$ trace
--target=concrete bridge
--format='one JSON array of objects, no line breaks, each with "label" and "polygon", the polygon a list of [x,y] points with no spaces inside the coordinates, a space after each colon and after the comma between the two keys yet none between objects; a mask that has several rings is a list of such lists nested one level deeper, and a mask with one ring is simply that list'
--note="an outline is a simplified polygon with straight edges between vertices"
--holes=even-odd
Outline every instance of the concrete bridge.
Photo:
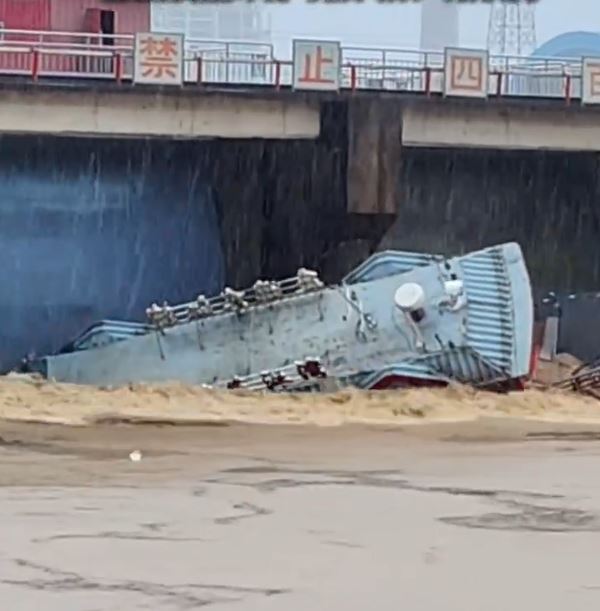
[{"label": "concrete bridge", "polygon": [[[275,90],[244,86],[190,85],[174,89],[81,79],[67,81],[55,79],[33,82],[6,77],[0,82],[0,132],[20,134],[32,133],[73,136],[212,138],[314,139],[320,135],[322,107],[330,103],[337,103],[348,112],[354,130],[393,130],[401,134],[401,141],[404,146],[576,151],[600,151],[600,108],[573,104],[567,106],[564,100],[504,96],[482,100],[450,98],[422,93],[373,91],[343,91],[339,93],[295,92],[288,88]],[[368,117],[363,114],[368,107]]]},{"label": "concrete bridge", "polygon": [[253,88],[241,85],[228,87],[188,85],[180,88],[162,88],[84,79],[61,81],[52,78],[31,82],[6,78],[0,83],[0,133],[121,138],[166,138],[188,140],[211,139],[313,140],[324,137],[324,126],[344,134],[339,143],[346,157],[347,211],[351,213],[393,215],[397,212],[399,185],[395,176],[402,160],[402,149],[409,147],[436,149],[472,149],[589,152],[600,152],[600,108],[569,104],[562,100],[503,96],[485,100],[450,98],[425,93],[372,91],[296,92],[289,89]]},{"label": "concrete bridge", "polygon": [[[133,34],[113,36],[109,45],[84,33],[36,32],[0,29],[0,78],[4,79],[0,93],[0,132],[125,137],[309,139],[319,137],[323,106],[339,102],[350,119],[352,133],[381,130],[400,131],[403,146],[580,151],[600,150],[600,64],[557,59],[494,57],[483,51],[449,49],[444,53],[387,49],[377,50],[338,46],[334,43],[311,43],[321,55],[328,50],[337,55],[335,92],[295,90],[300,84],[296,76],[303,58],[314,68],[318,58],[293,54],[293,61],[274,58],[271,46],[258,43],[217,43],[173,38],[169,44],[179,44],[179,86],[154,87],[141,84],[135,74],[138,58]],[[459,81],[472,73],[478,77],[475,84]]]}]

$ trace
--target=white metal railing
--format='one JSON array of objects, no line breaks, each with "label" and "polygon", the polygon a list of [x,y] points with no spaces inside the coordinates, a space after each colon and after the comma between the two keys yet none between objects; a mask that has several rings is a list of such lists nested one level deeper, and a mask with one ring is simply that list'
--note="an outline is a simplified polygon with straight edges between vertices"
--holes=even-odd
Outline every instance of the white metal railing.
[{"label": "white metal railing", "polygon": [[[108,35],[77,32],[0,29],[0,74],[30,75],[34,78],[41,76],[127,80],[132,78],[134,35]],[[277,61],[271,44],[249,41],[232,41],[185,39],[185,81],[206,84],[288,86],[292,83],[292,65],[290,61]],[[342,84],[343,88],[433,93],[442,93],[443,86],[444,52],[349,46],[342,48]],[[490,95],[577,98],[581,92],[581,66],[579,61],[569,58],[490,56]]]},{"label": "white metal railing", "polygon": [[76,48],[103,47],[127,49],[133,48],[135,35],[129,34],[120,34],[114,35],[83,32],[50,31],[0,28],[0,39],[4,42],[25,42],[31,44],[43,45],[45,47],[63,47]]}]

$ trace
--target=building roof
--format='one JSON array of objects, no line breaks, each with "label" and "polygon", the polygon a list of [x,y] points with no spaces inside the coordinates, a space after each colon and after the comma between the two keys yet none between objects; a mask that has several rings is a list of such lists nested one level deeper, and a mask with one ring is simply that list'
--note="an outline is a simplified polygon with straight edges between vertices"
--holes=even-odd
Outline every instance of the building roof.
[{"label": "building roof", "polygon": [[596,56],[600,57],[600,33],[579,31],[561,34],[549,40],[536,49],[532,55],[542,57],[552,57],[579,58],[585,56]]}]

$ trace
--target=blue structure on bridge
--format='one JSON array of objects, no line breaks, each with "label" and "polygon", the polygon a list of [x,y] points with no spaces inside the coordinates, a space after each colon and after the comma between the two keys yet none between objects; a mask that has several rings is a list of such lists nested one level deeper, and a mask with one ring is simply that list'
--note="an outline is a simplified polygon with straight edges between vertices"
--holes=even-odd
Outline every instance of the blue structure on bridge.
[{"label": "blue structure on bridge", "polygon": [[532,56],[548,58],[552,57],[563,58],[575,58],[579,59],[585,56],[596,56],[600,57],[600,33],[579,31],[574,31],[561,34],[547,41],[535,50]]},{"label": "blue structure on bridge", "polygon": [[[600,33],[577,31],[561,34],[547,41],[535,50],[531,56],[515,67],[519,69],[520,74],[511,76],[507,85],[508,94],[516,95],[526,95],[554,97],[564,97],[566,84],[565,73],[577,76],[580,71],[582,57],[600,57]],[[581,82],[576,78],[571,81],[571,96],[579,98]]]}]

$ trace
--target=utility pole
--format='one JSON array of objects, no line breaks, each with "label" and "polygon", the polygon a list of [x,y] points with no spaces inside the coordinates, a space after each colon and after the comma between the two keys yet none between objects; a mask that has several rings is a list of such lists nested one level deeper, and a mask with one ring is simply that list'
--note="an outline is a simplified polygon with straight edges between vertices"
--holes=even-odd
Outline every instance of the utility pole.
[{"label": "utility pole", "polygon": [[536,49],[535,8],[536,0],[494,0],[491,6],[488,31],[488,52],[493,55],[528,56]]}]

